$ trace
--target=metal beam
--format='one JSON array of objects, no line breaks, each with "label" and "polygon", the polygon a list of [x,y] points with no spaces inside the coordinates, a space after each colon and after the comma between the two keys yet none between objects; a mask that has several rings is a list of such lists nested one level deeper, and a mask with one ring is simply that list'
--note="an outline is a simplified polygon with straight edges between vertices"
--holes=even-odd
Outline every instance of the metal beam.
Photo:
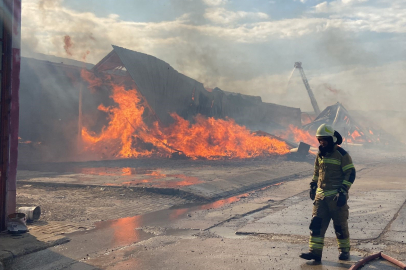
[{"label": "metal beam", "polygon": [[0,178],[0,231],[4,231],[6,227],[7,205],[7,186],[9,170],[10,144],[10,120],[11,98],[11,52],[12,44],[11,33],[12,25],[11,21],[12,1],[8,0],[2,0],[2,25],[1,23],[2,30],[2,37],[3,41],[2,44],[1,68],[2,72],[1,81],[0,110],[0,124],[1,128],[0,133],[0,169],[1,171]]},{"label": "metal beam", "polygon": [[0,0],[0,37],[1,35],[0,45],[3,53],[0,56],[1,63],[0,96],[0,232],[6,229],[7,214],[15,212],[16,196],[16,177],[18,145],[19,105],[18,97],[19,87],[20,57],[20,33],[21,11],[21,0]]},{"label": "metal beam", "polygon": [[296,68],[299,70],[304,84],[309,96],[311,103],[316,114],[316,118],[320,113],[320,110],[316,100],[313,93],[312,89],[311,89],[306,76],[302,67],[302,63],[300,62],[296,62],[294,66]]}]

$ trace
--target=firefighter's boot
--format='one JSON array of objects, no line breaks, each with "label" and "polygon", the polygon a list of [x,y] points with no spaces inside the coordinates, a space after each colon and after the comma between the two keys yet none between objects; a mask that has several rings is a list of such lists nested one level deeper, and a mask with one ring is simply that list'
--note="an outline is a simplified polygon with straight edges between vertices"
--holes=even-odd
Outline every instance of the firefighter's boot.
[{"label": "firefighter's boot", "polygon": [[349,260],[350,258],[350,252],[346,251],[341,251],[339,255],[339,260]]},{"label": "firefighter's boot", "polygon": [[311,252],[307,252],[309,253],[302,253],[300,256],[300,258],[307,260],[313,260],[317,262],[320,262],[321,260],[321,255],[315,254]]}]

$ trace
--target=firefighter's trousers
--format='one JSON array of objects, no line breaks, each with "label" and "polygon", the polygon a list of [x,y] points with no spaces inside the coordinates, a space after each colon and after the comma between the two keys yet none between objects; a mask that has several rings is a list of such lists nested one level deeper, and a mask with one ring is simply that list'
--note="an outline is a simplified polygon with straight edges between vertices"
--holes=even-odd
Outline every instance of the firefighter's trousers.
[{"label": "firefighter's trousers", "polygon": [[349,252],[350,248],[349,232],[348,228],[348,224],[349,208],[347,204],[341,207],[337,207],[337,202],[333,200],[334,196],[331,197],[317,198],[314,202],[312,217],[313,216],[309,229],[311,230],[311,234],[309,242],[310,252],[318,255],[322,255],[323,248],[324,244],[324,237],[327,229],[329,225],[331,219],[333,220],[334,228],[337,239],[339,249],[344,252]]}]

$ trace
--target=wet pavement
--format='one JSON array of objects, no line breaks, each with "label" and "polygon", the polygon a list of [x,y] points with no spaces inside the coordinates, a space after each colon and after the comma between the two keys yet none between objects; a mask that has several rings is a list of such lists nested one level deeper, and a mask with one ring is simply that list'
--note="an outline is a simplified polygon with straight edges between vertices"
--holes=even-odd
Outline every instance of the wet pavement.
[{"label": "wet pavement", "polygon": [[[351,231],[351,239],[373,239],[378,238],[386,227],[393,219],[401,207],[405,204],[406,194],[406,190],[402,191],[378,191],[352,194],[348,202],[351,214],[348,224]],[[308,231],[305,220],[310,223],[309,213],[312,213],[312,202],[308,200],[306,193],[304,197],[294,197],[289,199],[292,205],[280,211],[275,211],[266,213],[266,217],[249,224],[243,228],[239,229],[238,233],[272,233],[283,234],[308,235]],[[333,229],[331,225],[326,234],[327,237],[336,237]],[[298,223],[297,220],[302,220],[302,223]],[[403,230],[399,226],[398,230]]]},{"label": "wet pavement", "polygon": [[[159,211],[131,217],[127,217],[114,220],[104,221],[95,223],[94,233],[101,233],[105,235],[110,235],[112,236],[109,247],[113,248],[118,246],[129,245],[151,237],[153,234],[145,232],[142,228],[146,226],[150,227],[164,227],[181,219],[187,218],[191,216],[190,213],[201,210],[216,209],[238,201],[243,197],[245,198],[249,194],[244,194],[206,204],[196,205],[191,204],[189,205],[185,205],[180,208],[165,209]],[[79,232],[75,235],[83,235],[89,232]]]},{"label": "wet pavement", "polygon": [[[405,234],[406,166],[406,160],[393,160],[385,164],[379,163],[359,165],[356,183],[350,189],[350,228],[352,251],[351,261],[339,261],[336,240],[331,231],[327,234],[322,263],[318,264],[302,260],[297,255],[308,250],[308,227],[311,216],[311,201],[308,197],[309,177],[292,177],[286,181],[268,182],[250,192],[246,191],[236,195],[206,203],[193,203],[184,201],[183,205],[174,206],[127,217],[96,222],[93,229],[66,234],[72,241],[68,243],[15,259],[8,267],[12,269],[265,269],[346,269],[365,256],[380,251],[402,261],[406,261],[406,245],[403,241]],[[160,174],[181,174],[202,179],[205,183],[216,182],[209,177],[222,177],[223,182],[230,170],[235,180],[234,185],[239,183],[240,187],[262,173],[267,172],[269,176],[273,172],[265,170],[266,164],[257,164],[258,171],[253,167],[232,166],[198,165],[199,169],[183,167],[175,173],[171,166],[160,168]],[[362,269],[398,269],[382,261],[376,261]],[[240,182],[238,173],[252,176]],[[101,170],[111,174],[110,168],[115,166],[106,166]],[[38,175],[31,178],[44,178],[43,172],[37,171]],[[144,176],[153,172],[144,170]],[[94,186],[97,190],[106,186]],[[283,162],[276,165],[284,168]],[[124,178],[132,175],[119,175]],[[200,186],[201,183],[187,187]]]},{"label": "wet pavement", "polygon": [[246,191],[264,187],[299,176],[310,175],[312,171],[312,161],[306,162],[289,161],[285,156],[265,159],[237,161],[195,161],[187,160],[183,161],[173,160],[156,161],[152,160],[123,160],[77,163],[68,163],[33,165],[23,165],[19,167],[17,178],[19,183],[26,184],[85,186],[102,186],[147,189],[168,193],[181,191],[199,197],[209,199],[217,199],[242,193]]}]

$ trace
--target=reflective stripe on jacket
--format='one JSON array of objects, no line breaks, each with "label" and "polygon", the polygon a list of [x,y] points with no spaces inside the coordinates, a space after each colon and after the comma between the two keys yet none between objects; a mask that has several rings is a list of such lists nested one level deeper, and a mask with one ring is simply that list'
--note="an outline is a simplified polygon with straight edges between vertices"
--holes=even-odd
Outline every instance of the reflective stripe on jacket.
[{"label": "reflective stripe on jacket", "polygon": [[340,147],[336,145],[333,152],[328,153],[324,156],[320,157],[319,154],[316,158],[314,168],[314,175],[312,181],[318,183],[318,188],[316,193],[316,197],[328,197],[333,196],[337,193],[337,189],[344,185],[348,190],[354,182],[355,178],[355,168],[353,164],[350,156],[345,150]]}]

